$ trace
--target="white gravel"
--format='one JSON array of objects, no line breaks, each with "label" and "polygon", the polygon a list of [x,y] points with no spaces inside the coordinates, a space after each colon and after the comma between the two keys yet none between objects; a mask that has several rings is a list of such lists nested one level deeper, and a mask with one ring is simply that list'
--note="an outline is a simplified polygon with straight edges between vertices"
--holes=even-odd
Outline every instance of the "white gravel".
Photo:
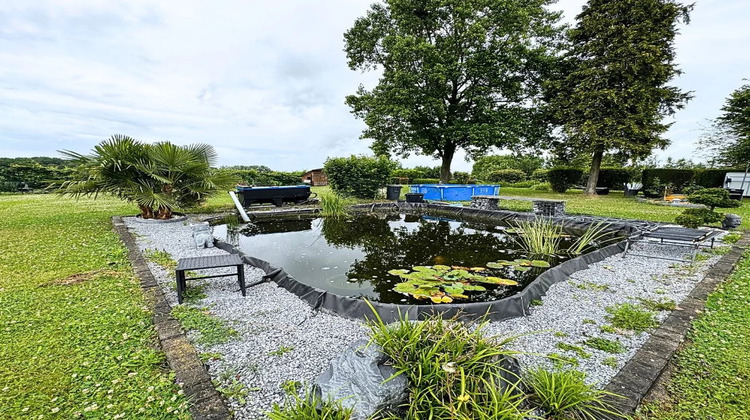
[{"label": "white gravel", "polygon": [[[246,298],[242,298],[235,278],[229,277],[204,281],[207,297],[194,304],[229,322],[239,335],[227,343],[208,347],[197,344],[199,352],[220,353],[222,360],[208,360],[207,367],[212,377],[225,387],[240,382],[248,392],[244,397],[230,396],[229,403],[237,419],[262,419],[273,404],[283,402],[285,393],[280,386],[287,381],[312,382],[347,344],[367,336],[367,330],[360,322],[342,318],[334,314],[312,311],[311,307],[291,293],[273,283],[265,283],[248,289]],[[489,324],[484,331],[494,336],[522,335],[510,347],[527,354],[519,357],[525,367],[550,364],[542,355],[557,353],[578,358],[577,369],[586,373],[589,382],[603,388],[648,338],[649,334],[603,333],[599,327],[608,324],[606,308],[619,303],[641,303],[638,299],[671,300],[679,303],[704,276],[706,272],[720,258],[717,254],[694,264],[629,255],[625,258],[616,255],[574,274],[569,281],[552,285],[540,306],[534,306],[529,316]],[[188,223],[146,224],[125,217],[125,223],[136,236],[141,249],[166,250],[175,260],[186,257],[225,253],[217,248],[196,249]],[[174,274],[149,261],[149,266],[171,305],[177,305]],[[676,258],[687,256],[689,248],[637,243],[634,253]],[[621,354],[611,354],[587,347],[581,342],[589,337],[600,337],[620,341],[628,351]],[[561,342],[579,346],[591,356],[586,359],[556,346]],[[247,265],[245,271],[248,284],[260,279],[262,271]],[[609,357],[615,357],[617,368],[606,366],[601,363]],[[662,322],[668,314],[662,311],[656,318]]]}]

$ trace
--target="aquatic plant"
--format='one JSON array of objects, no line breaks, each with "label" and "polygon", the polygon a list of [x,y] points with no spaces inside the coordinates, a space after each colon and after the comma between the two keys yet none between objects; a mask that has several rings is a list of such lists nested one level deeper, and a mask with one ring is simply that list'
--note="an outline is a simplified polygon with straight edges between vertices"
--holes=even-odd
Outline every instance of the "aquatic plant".
[{"label": "aquatic plant", "polygon": [[595,224],[590,224],[586,230],[568,249],[568,253],[573,254],[581,254],[585,248],[594,243],[599,241],[606,236],[610,234],[607,230],[610,224],[602,221]]},{"label": "aquatic plant", "polygon": [[516,227],[520,234],[513,237],[520,246],[531,255],[553,255],[558,253],[560,241],[562,234],[562,226],[553,222],[551,219],[539,218],[530,221],[517,221]]},{"label": "aquatic plant", "polygon": [[333,193],[329,193],[320,195],[321,207],[321,217],[342,218],[348,216],[347,204],[346,200],[337,194]]},{"label": "aquatic plant", "polygon": [[487,269],[483,267],[467,267],[440,265],[432,266],[415,266],[411,270],[403,269],[388,270],[389,274],[398,276],[405,281],[395,285],[392,290],[401,293],[409,295],[417,299],[429,299],[436,303],[449,303],[456,299],[467,299],[466,291],[486,291],[485,287],[477,283],[510,286],[519,285],[515,280],[477,274]]},{"label": "aquatic plant", "polygon": [[488,268],[499,268],[510,267],[517,271],[527,271],[533,268],[548,268],[551,266],[547,261],[540,260],[517,259],[512,261],[500,260],[493,262],[488,262],[487,265]]}]

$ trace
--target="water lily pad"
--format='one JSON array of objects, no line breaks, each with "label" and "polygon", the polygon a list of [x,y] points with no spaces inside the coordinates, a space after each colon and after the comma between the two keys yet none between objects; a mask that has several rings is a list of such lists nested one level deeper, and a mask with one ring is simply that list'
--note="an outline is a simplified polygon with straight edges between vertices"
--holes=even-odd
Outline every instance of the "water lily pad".
[{"label": "water lily pad", "polygon": [[470,270],[476,272],[486,271],[486,268],[484,267],[471,267]]},{"label": "water lily pad", "polygon": [[480,280],[481,279],[477,279],[477,281],[485,283],[501,285],[512,286],[518,285],[518,282],[514,281],[514,280],[497,277],[487,276],[489,277],[484,277]]},{"label": "water lily pad", "polygon": [[451,286],[444,286],[443,289],[446,293],[451,294],[449,295],[461,294],[465,291],[463,287]]},{"label": "water lily pad", "polygon": [[434,269],[443,272],[445,272],[451,269],[451,267],[450,266],[442,265],[435,265],[431,267]]},{"label": "water lily pad", "polygon": [[548,262],[541,260],[533,260],[530,265],[534,267],[548,268],[551,266]]},{"label": "water lily pad", "polygon": [[392,275],[401,276],[410,272],[410,270],[404,269],[393,269],[388,271],[388,273]]},{"label": "water lily pad", "polygon": [[449,296],[454,299],[468,299],[468,296],[463,294],[455,293],[449,293]]}]

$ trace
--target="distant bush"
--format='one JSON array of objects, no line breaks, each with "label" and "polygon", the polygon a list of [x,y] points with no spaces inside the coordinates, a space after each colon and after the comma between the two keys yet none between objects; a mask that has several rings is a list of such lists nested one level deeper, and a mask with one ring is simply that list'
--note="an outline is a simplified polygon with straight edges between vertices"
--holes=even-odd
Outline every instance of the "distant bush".
[{"label": "distant bush", "polygon": [[675,218],[675,222],[685,227],[692,228],[697,228],[702,225],[719,222],[723,219],[724,215],[706,208],[688,208]]},{"label": "distant bush", "polygon": [[712,212],[716,207],[727,208],[740,207],[740,201],[730,199],[728,191],[721,188],[705,188],[696,191],[688,196],[688,200],[692,203],[705,205],[709,207]]},{"label": "distant bush", "polygon": [[330,158],[325,162],[324,169],[328,178],[328,183],[333,191],[344,196],[351,196],[359,198],[374,198],[377,194],[379,189],[386,185],[395,166],[394,162],[384,157],[353,156],[353,155],[347,158]]},{"label": "distant bush", "polygon": [[471,174],[467,172],[455,171],[453,174],[452,181],[456,181],[456,183],[461,184],[467,184],[473,181]]},{"label": "distant bush", "polygon": [[529,188],[537,184],[539,184],[535,181],[531,180],[526,181],[506,184],[502,185],[505,187],[520,188]]},{"label": "distant bush", "polygon": [[550,183],[548,182],[545,182],[541,183],[537,183],[530,188],[536,191],[551,191],[552,188]]},{"label": "distant bush", "polygon": [[413,169],[421,172],[421,175],[417,178],[440,178],[440,173],[441,167],[439,166],[432,167],[422,166],[417,166]]},{"label": "distant bush", "polygon": [[414,184],[437,184],[441,181],[437,178],[419,178],[412,180],[413,185]]},{"label": "distant bush", "polygon": [[705,169],[701,170],[696,170],[696,174],[694,178],[694,183],[700,186],[707,188],[712,188],[723,187],[726,174],[733,170],[729,169]]},{"label": "distant bush", "polygon": [[489,173],[486,177],[486,181],[498,183],[514,183],[521,182],[526,180],[526,174],[522,170],[514,169],[501,169]]},{"label": "distant bush", "polygon": [[530,179],[535,181],[542,182],[547,182],[548,178],[548,170],[546,169],[538,169],[534,171],[533,171],[530,177]]},{"label": "distant bush", "polygon": [[597,184],[598,187],[605,187],[618,190],[623,190],[625,184],[636,178],[637,170],[630,168],[618,168],[609,167],[605,168],[601,168]]},{"label": "distant bush", "polygon": [[691,184],[695,176],[695,170],[691,169],[678,169],[654,168],[652,169],[644,169],[642,173],[642,183],[646,189],[655,189],[661,185],[668,187],[673,193],[681,193],[685,187]]},{"label": "distant bush", "polygon": [[581,169],[576,168],[558,167],[549,170],[547,174],[548,176],[548,180],[551,185],[552,190],[559,193],[563,193],[578,182],[579,182],[582,176],[583,172]]},{"label": "distant bush", "polygon": [[426,177],[424,171],[417,169],[396,169],[391,172],[391,177],[394,178],[406,179],[406,183],[408,183],[415,179],[420,178]]},{"label": "distant bush", "polygon": [[259,171],[255,169],[227,169],[230,173],[240,177],[244,183],[249,185],[262,186],[296,185],[301,183],[302,171],[295,172],[263,171]]}]

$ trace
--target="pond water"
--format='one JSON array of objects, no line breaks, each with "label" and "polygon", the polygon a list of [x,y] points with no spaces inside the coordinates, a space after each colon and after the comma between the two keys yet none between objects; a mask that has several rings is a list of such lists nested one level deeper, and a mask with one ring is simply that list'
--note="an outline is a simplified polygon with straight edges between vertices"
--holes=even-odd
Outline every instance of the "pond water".
[{"label": "pond water", "polygon": [[[544,271],[570,257],[562,255],[533,260],[520,247],[514,238],[517,234],[512,226],[496,226],[422,215],[390,214],[369,214],[342,220],[323,218],[266,221],[236,226],[218,225],[213,228],[216,237],[239,246],[245,254],[268,261],[274,266],[281,267],[298,281],[340,295],[388,303],[415,304],[431,304],[431,298],[423,293],[428,290],[456,303],[496,300],[515,293]],[[429,289],[434,283],[425,283],[425,279],[441,275],[442,287]],[[562,248],[575,239],[562,237]],[[393,274],[388,271],[404,270]],[[416,274],[420,270],[427,275]]]}]

